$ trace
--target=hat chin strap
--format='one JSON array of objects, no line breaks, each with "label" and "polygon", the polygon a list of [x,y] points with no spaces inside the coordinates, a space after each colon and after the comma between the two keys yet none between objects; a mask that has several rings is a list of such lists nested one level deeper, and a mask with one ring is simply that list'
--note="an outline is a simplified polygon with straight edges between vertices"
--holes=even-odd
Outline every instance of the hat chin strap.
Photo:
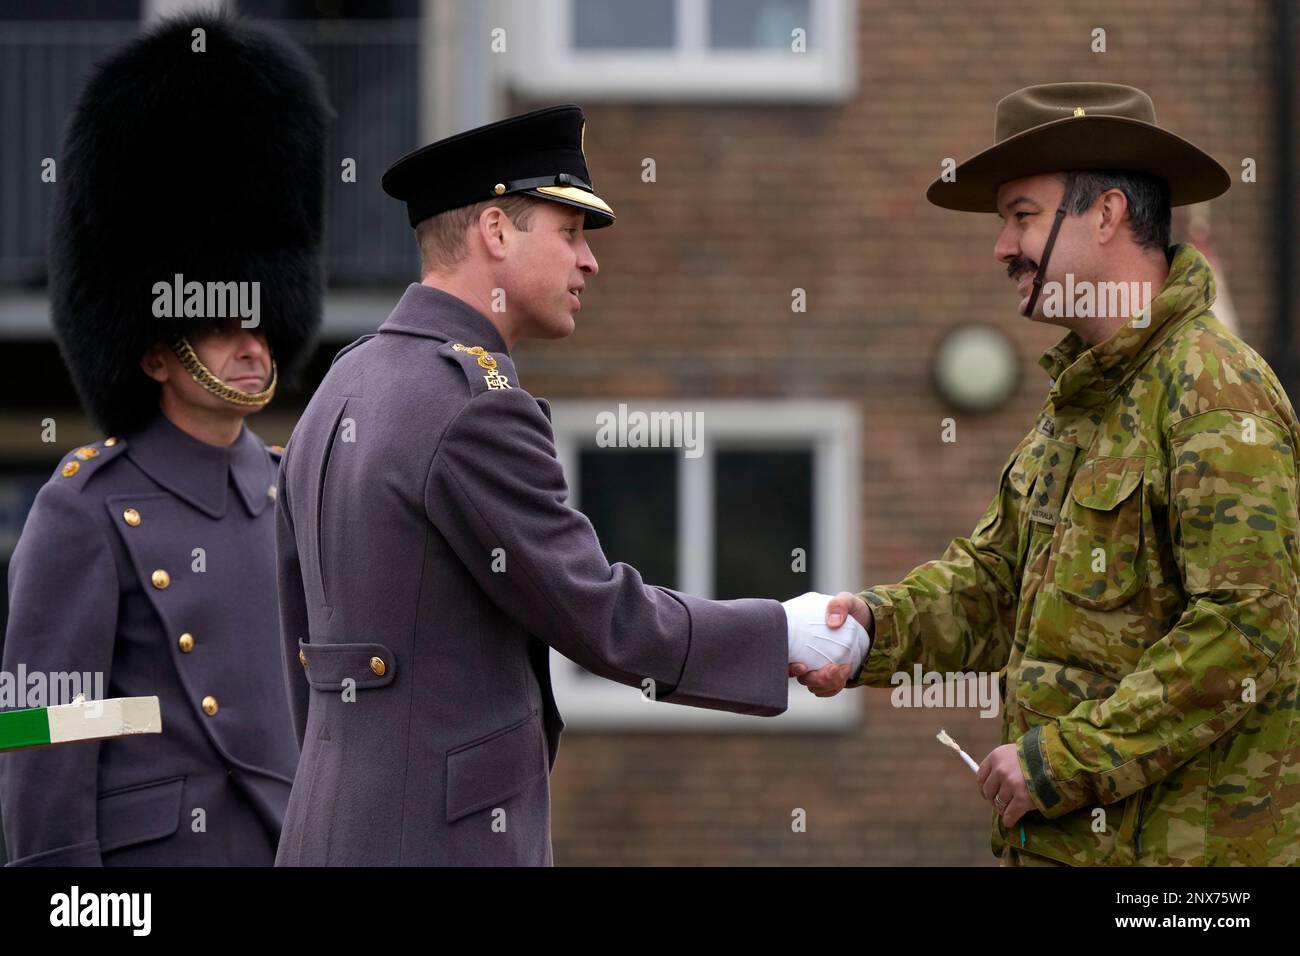
[{"label": "hat chin strap", "polygon": [[1026,317],[1032,317],[1037,300],[1041,290],[1050,257],[1063,221],[1067,212],[1067,204],[1070,199],[1074,178],[1073,174],[1067,174],[1067,179],[1062,200],[1056,212],[1054,221],[1042,253],[1036,274],[1032,284],[1033,288],[1026,308],[1022,315]]},{"label": "hat chin strap", "polygon": [[212,372],[199,358],[185,336],[177,336],[171,341],[170,346],[182,366],[196,383],[212,394],[232,405],[244,408],[260,408],[266,405],[274,395],[277,384],[277,364],[272,360],[270,382],[264,390],[254,393],[248,393],[230,386]]}]

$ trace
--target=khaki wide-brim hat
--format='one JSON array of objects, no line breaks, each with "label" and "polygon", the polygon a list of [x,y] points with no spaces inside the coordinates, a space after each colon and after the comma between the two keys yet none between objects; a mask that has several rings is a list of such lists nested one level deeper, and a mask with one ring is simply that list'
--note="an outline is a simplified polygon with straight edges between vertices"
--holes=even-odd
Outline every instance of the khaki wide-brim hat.
[{"label": "khaki wide-brim hat", "polygon": [[997,212],[996,193],[1002,183],[1034,175],[1075,170],[1121,170],[1148,173],[1167,181],[1173,206],[1206,201],[1222,194],[1230,187],[1230,175],[1216,160],[1188,141],[1156,125],[1154,105],[1147,93],[1133,87],[1110,83],[1074,82],[1030,86],[1008,95],[997,104],[995,116],[995,144],[957,166],[954,181],[935,180],[927,189],[927,200],[938,206],[959,211]]}]

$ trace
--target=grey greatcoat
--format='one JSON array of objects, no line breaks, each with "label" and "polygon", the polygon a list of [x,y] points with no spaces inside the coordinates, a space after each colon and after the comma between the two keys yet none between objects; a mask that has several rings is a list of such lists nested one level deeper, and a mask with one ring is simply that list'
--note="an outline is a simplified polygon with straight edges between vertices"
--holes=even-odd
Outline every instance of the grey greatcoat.
[{"label": "grey greatcoat", "polygon": [[787,701],[787,625],[782,606],[771,600],[707,601],[643,583],[634,567],[606,561],[589,521],[566,504],[567,486],[555,453],[547,403],[521,388],[499,332],[486,317],[452,295],[412,284],[381,329],[340,352],[293,433],[282,467],[277,535],[284,658],[292,713],[302,749],[277,865],[550,865],[549,779],[563,725],[551,692],[547,648],[552,647],[596,674],[653,692],[658,700],[757,715],[779,715]]},{"label": "grey greatcoat", "polygon": [[4,671],[103,674],[104,697],[159,696],[163,732],[0,754],[0,796],[10,865],[271,865],[298,755],[283,690],[278,646],[274,558],[274,498],[278,456],[246,427],[229,449],[200,442],[159,414],[142,429],[84,447],[66,456],[37,497],[13,556],[9,574],[10,611],[3,656]]}]

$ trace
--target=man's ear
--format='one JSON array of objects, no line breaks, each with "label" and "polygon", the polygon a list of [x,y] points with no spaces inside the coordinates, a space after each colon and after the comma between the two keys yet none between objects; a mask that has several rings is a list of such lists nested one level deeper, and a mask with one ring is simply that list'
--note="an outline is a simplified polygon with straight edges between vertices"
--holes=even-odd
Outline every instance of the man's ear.
[{"label": "man's ear", "polygon": [[169,379],[169,370],[164,356],[167,350],[166,344],[159,342],[147,349],[141,360],[141,368],[149,377],[161,383]]},{"label": "man's ear", "polygon": [[507,226],[511,225],[505,211],[496,206],[490,206],[481,213],[477,220],[478,233],[489,255],[494,259],[500,260],[506,256],[506,240]]},{"label": "man's ear", "polygon": [[1100,221],[1098,227],[1098,243],[1105,244],[1112,240],[1118,233],[1128,214],[1128,199],[1121,189],[1109,189],[1099,197],[1100,209]]}]

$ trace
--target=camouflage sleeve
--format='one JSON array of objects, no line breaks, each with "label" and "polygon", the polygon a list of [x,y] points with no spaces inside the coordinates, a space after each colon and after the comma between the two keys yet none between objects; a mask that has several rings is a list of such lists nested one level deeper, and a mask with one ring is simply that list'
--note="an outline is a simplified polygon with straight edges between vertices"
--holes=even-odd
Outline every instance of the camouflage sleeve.
[{"label": "camouflage sleeve", "polygon": [[[1172,629],[1146,651],[1110,697],[1083,701],[1064,717],[1030,730],[1017,744],[1020,761],[1036,808],[1052,819],[1091,802],[1112,803],[1157,782],[1230,730],[1266,695],[1295,651],[1297,576],[1297,469],[1288,430],[1271,420],[1230,409],[1212,409],[1179,422],[1170,433],[1169,525],[1188,603]],[[1252,740],[1246,745],[1261,751],[1286,746],[1286,741]]]},{"label": "camouflage sleeve", "polygon": [[1012,484],[1008,477],[1028,439],[1015,450],[1003,470],[998,491],[971,536],[953,539],[940,559],[917,566],[899,584],[870,587],[859,595],[870,604],[876,622],[871,647],[860,671],[846,686],[890,686],[891,675],[919,663],[924,669],[941,671],[1000,670],[1007,663],[1012,641],[1022,552],[1021,515],[1027,499]]}]

